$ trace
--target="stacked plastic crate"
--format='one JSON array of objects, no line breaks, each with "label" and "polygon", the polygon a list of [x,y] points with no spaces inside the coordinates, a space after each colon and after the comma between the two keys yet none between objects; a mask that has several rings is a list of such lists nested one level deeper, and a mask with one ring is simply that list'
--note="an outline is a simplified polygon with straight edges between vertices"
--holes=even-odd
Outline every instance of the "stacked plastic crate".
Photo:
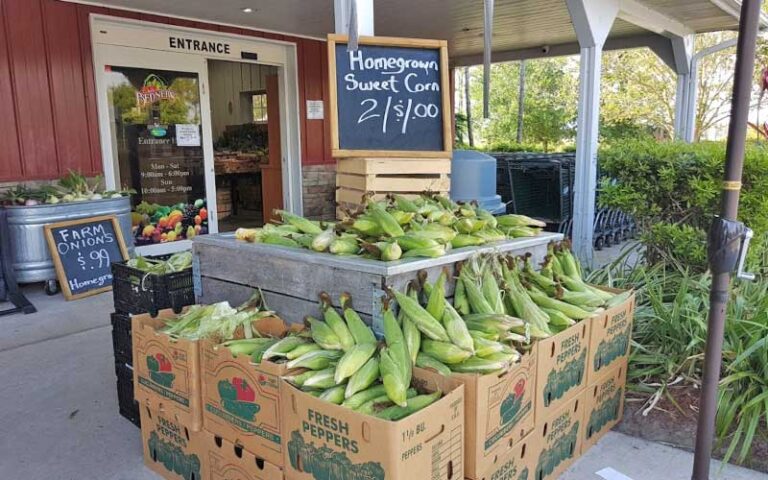
[{"label": "stacked plastic crate", "polygon": [[130,266],[125,262],[112,263],[114,311],[111,315],[112,334],[118,397],[119,413],[136,425],[140,427],[139,406],[134,397],[133,372],[131,315],[147,313],[155,317],[161,309],[171,308],[179,313],[183,307],[195,303],[194,295],[192,269],[160,275],[145,272]]}]

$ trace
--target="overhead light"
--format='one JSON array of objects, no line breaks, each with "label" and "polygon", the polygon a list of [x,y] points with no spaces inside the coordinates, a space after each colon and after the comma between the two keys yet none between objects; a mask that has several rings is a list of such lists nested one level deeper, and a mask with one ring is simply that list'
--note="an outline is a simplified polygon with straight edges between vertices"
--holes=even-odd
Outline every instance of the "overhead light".
[{"label": "overhead light", "polygon": [[242,12],[247,13],[253,13],[254,11],[254,9],[250,7],[246,7],[242,9]]}]

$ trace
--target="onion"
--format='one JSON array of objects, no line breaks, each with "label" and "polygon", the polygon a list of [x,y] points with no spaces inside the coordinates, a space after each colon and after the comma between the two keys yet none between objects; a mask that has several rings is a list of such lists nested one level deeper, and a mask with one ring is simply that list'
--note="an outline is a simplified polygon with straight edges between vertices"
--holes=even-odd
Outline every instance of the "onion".
[{"label": "onion", "polygon": [[26,206],[35,206],[39,205],[39,201],[34,199],[27,199],[24,204]]}]

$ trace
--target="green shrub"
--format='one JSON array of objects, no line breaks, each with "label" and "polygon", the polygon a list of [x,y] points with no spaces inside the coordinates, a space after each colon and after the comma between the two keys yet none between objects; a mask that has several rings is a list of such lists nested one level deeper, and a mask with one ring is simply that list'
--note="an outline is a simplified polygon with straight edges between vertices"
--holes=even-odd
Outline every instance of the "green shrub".
[{"label": "green shrub", "polygon": [[[707,142],[692,144],[678,142],[626,141],[600,150],[600,168],[605,179],[601,183],[599,201],[602,206],[618,208],[634,216],[643,232],[642,240],[649,248],[649,258],[652,262],[670,256],[699,269],[706,268],[705,233],[714,215],[719,212],[720,195],[724,169],[725,143]],[[768,244],[768,150],[760,144],[749,144],[746,153],[741,203],[739,218],[756,233],[750,259],[762,258]]]}]

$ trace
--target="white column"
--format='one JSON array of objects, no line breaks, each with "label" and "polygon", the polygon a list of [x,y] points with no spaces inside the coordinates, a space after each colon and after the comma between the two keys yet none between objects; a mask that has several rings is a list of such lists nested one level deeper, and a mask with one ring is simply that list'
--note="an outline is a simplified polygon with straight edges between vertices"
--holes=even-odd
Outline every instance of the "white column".
[{"label": "white column", "polygon": [[689,35],[681,36],[671,35],[670,38],[674,60],[675,70],[677,74],[677,87],[675,101],[674,136],[679,140],[686,140],[685,132],[690,128],[690,123],[694,121],[690,116],[690,111],[689,104],[691,97],[692,78],[691,71],[691,67],[693,55],[694,35]]},{"label": "white column", "polygon": [[362,36],[374,36],[374,11],[373,0],[334,0],[335,28],[335,33],[340,34],[348,34],[349,28],[351,5],[352,1],[356,3],[357,12],[358,34]]},{"label": "white column", "polygon": [[580,46],[580,77],[576,149],[576,170],[574,190],[574,207],[572,240],[574,251],[584,265],[591,266],[593,257],[593,242],[595,207],[595,197],[597,182],[597,164],[598,130],[600,103],[601,59],[604,42],[619,11],[619,0],[567,0],[567,4]]}]

